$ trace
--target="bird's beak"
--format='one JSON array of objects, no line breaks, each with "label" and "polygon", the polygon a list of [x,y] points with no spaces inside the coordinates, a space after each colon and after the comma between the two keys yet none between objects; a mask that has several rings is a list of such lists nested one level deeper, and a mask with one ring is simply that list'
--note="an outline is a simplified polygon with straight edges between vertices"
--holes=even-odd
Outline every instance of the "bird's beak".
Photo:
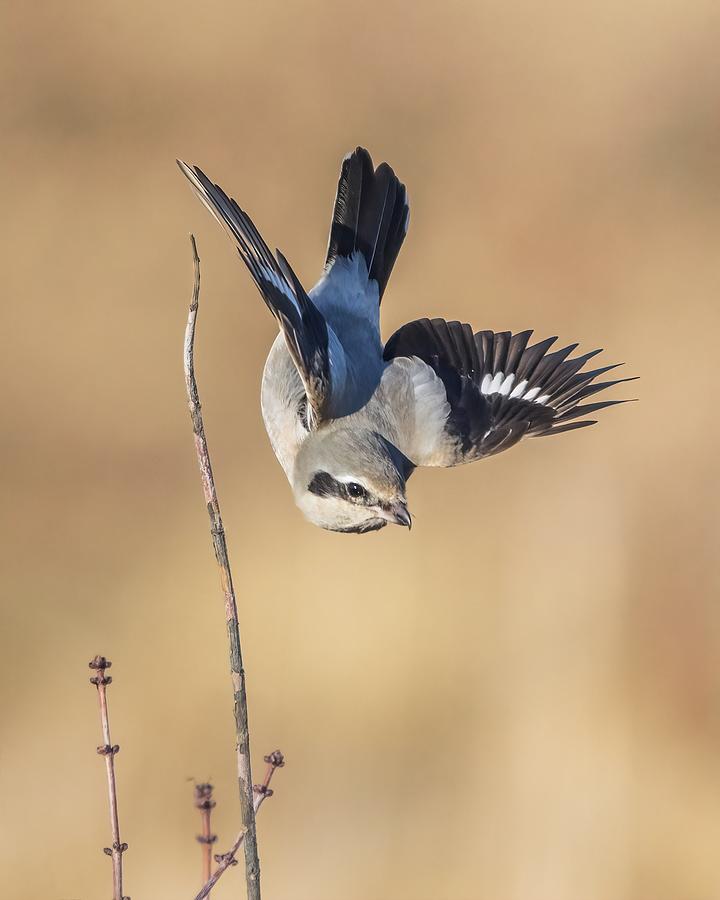
[{"label": "bird's beak", "polygon": [[409,530],[412,525],[412,519],[405,502],[397,501],[382,507],[380,512],[382,517],[390,523],[408,527]]}]

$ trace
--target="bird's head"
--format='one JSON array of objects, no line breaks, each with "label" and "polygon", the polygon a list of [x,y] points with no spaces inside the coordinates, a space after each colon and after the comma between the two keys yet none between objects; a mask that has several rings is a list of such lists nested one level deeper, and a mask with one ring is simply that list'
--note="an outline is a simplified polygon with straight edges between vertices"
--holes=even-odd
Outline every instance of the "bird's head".
[{"label": "bird's head", "polygon": [[377,530],[390,523],[411,527],[411,518],[407,508],[405,489],[406,481],[413,468],[412,463],[391,443],[375,431],[331,424],[308,436],[297,455],[293,475],[293,488],[297,504],[307,519],[320,527],[334,531],[360,533]]}]

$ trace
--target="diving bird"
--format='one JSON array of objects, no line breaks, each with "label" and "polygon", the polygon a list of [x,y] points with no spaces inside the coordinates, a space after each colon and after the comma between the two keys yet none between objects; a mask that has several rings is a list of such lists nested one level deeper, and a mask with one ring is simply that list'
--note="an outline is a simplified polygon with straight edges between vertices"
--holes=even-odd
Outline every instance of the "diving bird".
[{"label": "diving bird", "polygon": [[624,400],[582,401],[626,379],[597,381],[615,365],[587,370],[584,366],[599,350],[571,357],[577,343],[552,352],[555,336],[530,345],[531,332],[474,332],[469,324],[422,317],[403,326],[383,345],[380,332],[379,307],[408,228],[409,208],[406,189],[386,162],[374,168],[369,152],[360,147],[343,159],[335,200],[325,267],[319,282],[307,293],[281,251],[271,252],[250,217],[197,167],[177,162],[201,200],[228,233],[280,329],[264,367],[261,391],[262,414],[272,447],[289,481],[297,505],[311,523],[333,531],[364,534],[391,523],[411,527],[405,484],[417,466],[449,467],[482,459],[514,446],[525,437],[557,435],[595,423],[585,417]]}]

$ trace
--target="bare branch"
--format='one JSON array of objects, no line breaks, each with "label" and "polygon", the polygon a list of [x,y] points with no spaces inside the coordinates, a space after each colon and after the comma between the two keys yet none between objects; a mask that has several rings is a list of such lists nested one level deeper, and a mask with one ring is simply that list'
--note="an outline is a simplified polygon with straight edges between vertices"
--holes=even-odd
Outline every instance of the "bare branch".
[{"label": "bare branch", "polygon": [[204,494],[210,519],[212,540],[219,571],[225,606],[225,614],[229,644],[230,667],[234,696],[234,709],[237,745],[237,762],[248,900],[260,900],[260,872],[257,845],[250,756],[247,702],[237,609],[224,529],[214,482],[194,370],[194,341],[200,290],[200,265],[195,238],[191,235],[194,270],[194,283],[184,342],[184,365],[187,394]]},{"label": "bare branch", "polygon": [[211,813],[216,804],[213,798],[213,785],[208,783],[194,784],[195,807],[200,810],[202,831],[195,839],[201,844],[202,856],[202,884],[206,883],[211,876],[212,868],[212,846],[217,840],[217,836],[211,831]]},{"label": "bare branch", "polygon": [[197,895],[193,900],[202,900],[210,895],[211,890],[212,890],[221,876],[229,867],[237,865],[238,862],[235,855],[243,843],[245,836],[245,832],[241,831],[231,849],[225,854],[215,856],[216,861],[219,863],[217,868]]},{"label": "bare branch", "polygon": [[97,753],[104,756],[107,776],[112,838],[112,846],[104,848],[104,853],[112,858],[113,884],[113,900],[131,900],[123,895],[123,880],[122,857],[128,845],[121,842],[119,824],[114,763],[114,758],[120,748],[118,744],[112,745],[110,734],[106,689],[113,679],[105,675],[105,671],[111,666],[111,662],[104,657],[98,655],[89,663],[89,667],[99,673],[89,680],[97,687],[103,744],[97,747]]},{"label": "bare branch", "polygon": [[[235,842],[228,852],[214,856],[219,866],[193,900],[203,900],[208,897],[211,891],[221,876],[228,868],[238,864],[235,855],[244,841],[246,833],[243,829],[237,837]],[[275,770],[286,765],[283,755],[278,749],[264,758],[267,765],[265,776],[262,783],[254,786],[254,812],[257,813],[264,800],[272,796],[273,792],[269,786]]]}]

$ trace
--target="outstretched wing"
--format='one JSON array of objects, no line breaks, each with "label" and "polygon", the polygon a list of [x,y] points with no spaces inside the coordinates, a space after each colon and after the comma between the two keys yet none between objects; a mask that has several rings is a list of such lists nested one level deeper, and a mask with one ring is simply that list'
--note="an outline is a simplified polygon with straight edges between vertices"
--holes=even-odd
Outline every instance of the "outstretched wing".
[{"label": "outstretched wing", "polygon": [[[528,347],[531,331],[519,333],[485,331],[474,333],[469,325],[440,319],[420,319],[401,327],[384,346],[385,361],[414,357],[416,369],[430,367],[442,383],[447,404],[443,411],[445,418],[441,428],[432,420],[429,427],[434,429],[432,452],[426,454],[426,461],[415,459],[416,464],[450,466],[495,454],[512,446],[526,436],[544,436],[561,433],[594,424],[596,420],[583,418],[604,408],[627,401],[611,400],[582,404],[583,400],[626,379],[597,382],[597,378],[617,366],[611,365],[589,371],[583,371],[584,364],[601,351],[597,350],[569,359],[577,344],[552,352],[548,351],[557,338],[550,338]],[[420,400],[426,402],[430,387],[424,387]],[[419,416],[416,429],[427,427]],[[415,378],[416,383],[428,380]]]},{"label": "outstretched wing", "polygon": [[186,176],[200,199],[236,243],[239,252],[268,307],[275,317],[283,333],[287,347],[304,385],[307,400],[308,422],[310,427],[331,416],[333,405],[342,394],[345,378],[345,361],[342,347],[322,315],[307,294],[289,264],[280,251],[274,256],[247,214],[199,169],[178,161],[179,168]]}]

